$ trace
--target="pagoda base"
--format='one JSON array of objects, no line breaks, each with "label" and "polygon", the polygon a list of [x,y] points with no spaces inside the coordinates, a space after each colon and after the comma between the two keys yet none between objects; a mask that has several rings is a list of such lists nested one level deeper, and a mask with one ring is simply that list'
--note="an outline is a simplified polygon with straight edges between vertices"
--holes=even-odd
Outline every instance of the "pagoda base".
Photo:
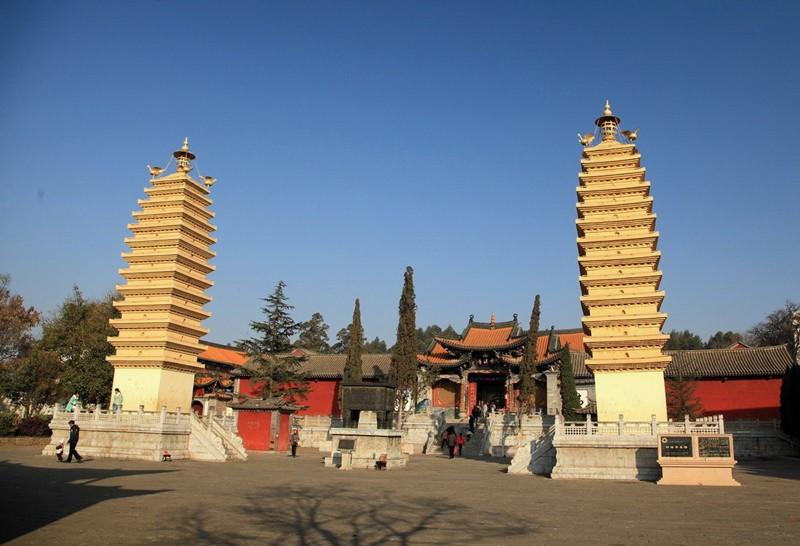
[{"label": "pagoda base", "polygon": [[166,406],[168,411],[174,411],[189,410],[192,402],[191,394],[194,389],[194,377],[196,372],[203,368],[191,369],[182,369],[163,367],[137,367],[117,366],[114,373],[113,388],[119,388],[123,396],[123,408],[127,410],[138,410],[141,405],[145,411],[152,412],[159,411],[162,406]]},{"label": "pagoda base", "polygon": [[638,421],[649,422],[655,414],[656,421],[667,421],[665,388],[662,369],[649,370],[607,371],[600,369],[594,369],[596,400],[598,411],[597,421],[602,422],[610,422],[617,421],[621,414],[626,422]]},{"label": "pagoda base", "polygon": [[550,474],[552,479],[599,479],[655,481],[661,478],[661,468],[657,461],[657,441],[655,436],[581,436],[570,437],[560,436],[553,439],[553,446],[555,450],[555,465]]},{"label": "pagoda base", "polygon": [[222,431],[208,418],[202,420],[190,413],[146,412],[126,412],[114,413],[97,410],[93,412],[56,412],[49,425],[52,432],[50,443],[42,450],[42,455],[54,456],[57,444],[64,442],[64,456],[68,454],[69,421],[73,419],[80,428],[80,438],[76,449],[83,457],[154,461],[171,460],[224,461],[247,458],[244,451],[235,447],[242,442],[226,431]]}]

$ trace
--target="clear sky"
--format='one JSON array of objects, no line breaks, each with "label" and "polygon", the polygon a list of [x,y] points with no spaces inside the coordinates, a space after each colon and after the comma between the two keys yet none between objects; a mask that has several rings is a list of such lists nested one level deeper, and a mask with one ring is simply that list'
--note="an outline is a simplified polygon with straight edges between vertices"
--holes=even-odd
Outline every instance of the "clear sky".
[{"label": "clear sky", "polygon": [[218,229],[209,340],[225,343],[246,336],[263,298],[283,278],[299,321],[319,310],[335,332],[349,322],[355,297],[360,297],[366,334],[394,341],[404,266],[414,266],[419,324],[464,326],[468,318],[508,320],[515,311],[526,324],[535,293],[543,295],[543,326],[580,326],[574,218],[580,150],[575,133],[591,131],[607,97],[626,128],[640,128],[639,145],[655,197],[669,329],[690,329],[705,337],[719,329],[745,330],[789,299],[800,301],[800,153],[800,51],[798,2],[524,2],[7,2],[0,3],[0,269],[12,275],[12,289],[37,308],[51,314],[76,282],[87,296],[100,296],[116,285],[130,215],[149,180],[144,164],[163,165],[187,135],[201,172],[219,178],[212,191]]}]

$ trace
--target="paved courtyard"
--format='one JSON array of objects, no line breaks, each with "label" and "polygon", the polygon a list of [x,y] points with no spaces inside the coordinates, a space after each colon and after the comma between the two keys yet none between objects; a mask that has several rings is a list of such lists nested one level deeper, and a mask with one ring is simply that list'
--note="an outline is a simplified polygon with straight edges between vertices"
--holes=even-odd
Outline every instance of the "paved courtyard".
[{"label": "paved courtyard", "polygon": [[105,460],[66,465],[38,455],[40,447],[0,447],[0,542],[19,544],[343,544],[529,544],[533,543],[676,544],[796,544],[800,535],[800,460],[794,458],[741,464],[735,473],[743,488],[660,487],[650,483],[556,480],[539,477],[505,475],[503,461],[475,459],[451,460],[437,456],[413,457],[406,469],[395,471],[340,471],[322,468],[320,453],[304,449],[296,461],[284,455],[254,454],[248,462],[223,464],[187,462],[159,463]]}]

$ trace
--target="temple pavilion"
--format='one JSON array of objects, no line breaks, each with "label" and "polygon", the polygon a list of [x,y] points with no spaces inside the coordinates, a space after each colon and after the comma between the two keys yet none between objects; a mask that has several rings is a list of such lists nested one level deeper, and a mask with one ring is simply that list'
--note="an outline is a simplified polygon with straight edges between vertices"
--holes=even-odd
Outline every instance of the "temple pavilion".
[{"label": "temple pavilion", "polygon": [[[464,412],[478,403],[494,404],[498,409],[514,410],[518,399],[519,366],[522,360],[526,338],[526,334],[518,323],[518,318],[515,313],[511,321],[497,322],[493,314],[489,322],[477,322],[471,315],[467,325],[460,336],[455,339],[436,336],[427,351],[417,356],[421,368],[434,371],[437,378],[431,389],[430,401],[434,407],[457,408]],[[556,332],[552,329],[537,338],[537,372],[534,377],[537,381],[535,404],[544,407],[546,382],[544,374],[556,361],[563,345],[569,344],[574,350],[583,351],[583,333],[581,329]]]}]

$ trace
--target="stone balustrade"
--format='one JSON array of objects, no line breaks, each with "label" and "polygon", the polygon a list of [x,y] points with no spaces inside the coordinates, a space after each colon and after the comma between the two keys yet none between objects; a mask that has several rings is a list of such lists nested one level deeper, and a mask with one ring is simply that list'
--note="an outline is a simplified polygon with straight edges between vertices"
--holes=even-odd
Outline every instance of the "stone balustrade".
[{"label": "stone balustrade", "polygon": [[654,437],[660,434],[725,434],[725,428],[724,419],[722,415],[699,418],[691,421],[687,415],[683,421],[658,421],[654,415],[649,422],[636,421],[632,422],[624,420],[624,416],[620,414],[618,422],[593,422],[588,414],[585,421],[564,421],[563,416],[557,415],[555,421],[554,429],[556,438],[563,437],[614,436],[645,436]]}]

